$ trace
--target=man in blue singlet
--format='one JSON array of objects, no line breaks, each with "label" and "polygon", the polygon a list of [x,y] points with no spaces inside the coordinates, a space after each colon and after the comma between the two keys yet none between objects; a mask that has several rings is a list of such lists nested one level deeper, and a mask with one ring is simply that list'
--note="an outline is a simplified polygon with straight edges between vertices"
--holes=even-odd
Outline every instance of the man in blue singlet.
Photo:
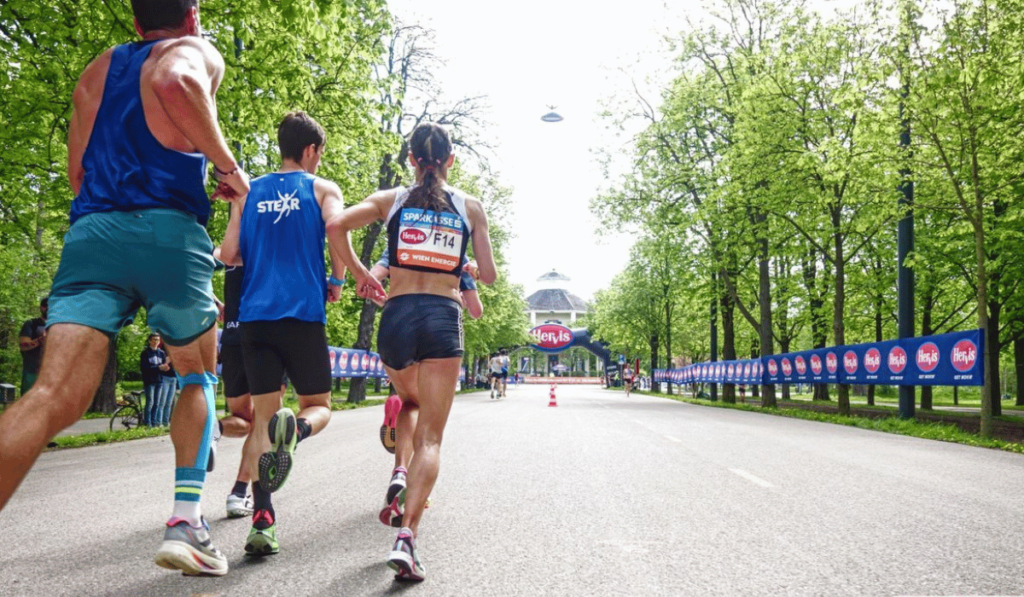
[{"label": "man in blue singlet", "polygon": [[131,0],[136,30],[144,40],[111,48],[86,66],[75,88],[68,140],[68,174],[75,197],[60,264],[50,295],[46,354],[36,386],[0,418],[0,508],[7,502],[49,439],[82,417],[99,386],[112,337],[145,305],[149,326],[164,338],[184,388],[172,419],[171,435],[176,459],[174,509],[155,563],[191,575],[224,575],[228,561],[212,545],[199,506],[213,434],[217,312],[211,282],[214,265],[211,242],[204,228],[210,212],[210,201],[205,190],[207,160],[212,162],[220,182],[216,195],[232,198],[244,196],[249,190],[248,176],[241,170],[218,127],[214,96],[224,74],[224,61],[214,46],[200,37],[198,0]]},{"label": "man in blue singlet", "polygon": [[[251,193],[233,210],[220,255],[227,264],[245,263],[239,317],[243,360],[254,409],[253,423],[242,454],[252,468],[254,508],[253,524],[245,546],[247,555],[260,556],[277,553],[276,518],[270,495],[281,487],[289,476],[296,444],[323,429],[329,423],[331,374],[325,330],[326,316],[325,303],[337,301],[346,270],[332,249],[332,276],[327,279],[325,263],[325,222],[344,210],[339,185],[315,175],[325,146],[325,130],[303,111],[286,114],[277,131],[282,163],[278,171],[253,180]],[[282,406],[281,375],[286,372],[299,398],[299,415]]]}]

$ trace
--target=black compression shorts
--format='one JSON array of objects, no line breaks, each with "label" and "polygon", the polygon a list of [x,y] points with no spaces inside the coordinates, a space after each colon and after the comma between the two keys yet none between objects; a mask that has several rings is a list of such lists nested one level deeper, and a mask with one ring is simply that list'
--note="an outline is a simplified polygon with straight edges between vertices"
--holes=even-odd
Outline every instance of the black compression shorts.
[{"label": "black compression shorts", "polygon": [[224,394],[226,398],[236,398],[249,393],[249,389],[242,354],[242,349],[240,345],[222,345],[220,354],[222,369],[221,373],[224,385]]},{"label": "black compression shorts", "polygon": [[463,351],[462,307],[455,299],[429,294],[410,294],[389,298],[382,311],[377,341],[378,350],[385,365],[395,370],[400,370],[426,359],[462,357]]},{"label": "black compression shorts", "polygon": [[274,321],[242,322],[240,326],[246,375],[253,395],[266,394],[280,390],[285,372],[294,387],[297,394],[303,396],[329,393],[331,388],[331,369],[324,324],[288,318]]}]

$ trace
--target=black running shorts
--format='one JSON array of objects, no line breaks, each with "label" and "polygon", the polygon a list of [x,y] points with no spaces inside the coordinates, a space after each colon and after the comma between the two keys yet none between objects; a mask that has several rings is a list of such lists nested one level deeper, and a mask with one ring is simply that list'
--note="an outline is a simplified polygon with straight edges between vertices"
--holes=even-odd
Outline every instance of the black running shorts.
[{"label": "black running shorts", "polygon": [[378,332],[377,345],[383,364],[395,370],[400,370],[426,359],[461,357],[463,352],[462,306],[455,299],[429,294],[410,294],[389,298],[383,309]]},{"label": "black running shorts", "polygon": [[298,394],[303,396],[329,393],[331,388],[331,368],[324,324],[287,318],[283,320],[244,322],[240,324],[243,357],[250,390],[253,395],[266,394],[280,390],[285,372]]},{"label": "black running shorts", "polygon": [[224,385],[224,394],[226,398],[236,398],[250,393],[243,361],[241,345],[222,345],[220,355],[222,369],[221,373]]}]

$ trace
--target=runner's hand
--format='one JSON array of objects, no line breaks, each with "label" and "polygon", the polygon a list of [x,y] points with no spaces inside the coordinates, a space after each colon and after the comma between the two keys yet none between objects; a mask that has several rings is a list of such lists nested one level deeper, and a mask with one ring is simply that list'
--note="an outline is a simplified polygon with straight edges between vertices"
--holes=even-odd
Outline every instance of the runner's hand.
[{"label": "runner's hand", "polygon": [[364,270],[364,273],[357,274],[353,274],[356,279],[356,289],[357,295],[365,299],[368,299],[381,306],[387,298],[387,294],[380,282]]},{"label": "runner's hand", "polygon": [[341,286],[337,286],[333,284],[328,284],[328,302],[331,303],[337,302],[340,298],[341,294]]},{"label": "runner's hand", "polygon": [[463,271],[468,272],[474,280],[479,280],[479,268],[475,260],[466,263],[463,267]]},{"label": "runner's hand", "polygon": [[237,165],[226,173],[214,167],[214,175],[218,182],[218,186],[210,199],[220,198],[230,202],[236,201],[246,197],[250,189],[250,180],[248,174]]}]

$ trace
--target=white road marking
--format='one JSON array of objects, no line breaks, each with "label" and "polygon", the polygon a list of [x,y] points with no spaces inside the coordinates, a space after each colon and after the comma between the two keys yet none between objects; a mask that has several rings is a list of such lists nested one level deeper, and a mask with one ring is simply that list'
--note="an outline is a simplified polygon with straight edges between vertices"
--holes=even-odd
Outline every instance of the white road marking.
[{"label": "white road marking", "polygon": [[740,469],[734,469],[730,468],[729,470],[733,473],[761,487],[770,488],[774,487],[773,484],[747,472]]},{"label": "white road marking", "polygon": [[665,435],[664,438],[672,442],[679,443],[681,443],[681,440],[672,436]]}]

